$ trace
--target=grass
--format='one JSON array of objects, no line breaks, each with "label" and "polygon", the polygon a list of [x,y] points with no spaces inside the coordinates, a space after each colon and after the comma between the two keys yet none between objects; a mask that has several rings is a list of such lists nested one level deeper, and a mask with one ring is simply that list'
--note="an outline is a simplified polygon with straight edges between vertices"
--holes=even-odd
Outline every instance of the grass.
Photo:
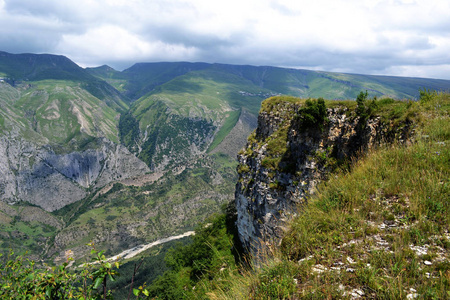
[{"label": "grass", "polygon": [[[450,212],[450,121],[449,114],[450,94],[440,93],[429,103],[384,103],[395,111],[399,106],[403,112],[394,116],[401,118],[414,110],[414,119],[417,123],[415,141],[409,144],[395,144],[381,146],[366,153],[357,161],[353,162],[351,169],[338,171],[318,187],[318,191],[302,209],[300,215],[290,221],[280,247],[273,246],[258,265],[240,275],[233,275],[228,288],[218,287],[211,293],[214,299],[328,299],[357,297],[383,299],[400,299],[417,295],[421,299],[450,299]],[[391,114],[387,108],[384,113]]]},{"label": "grass", "polygon": [[239,119],[241,111],[232,111],[227,115],[229,115],[222,126],[216,134],[213,141],[209,147],[208,152],[212,151],[216,147],[220,144],[223,140],[233,128],[236,124]]},{"label": "grass", "polygon": [[0,90],[0,94],[9,105],[9,109],[20,117],[10,117],[7,123],[19,128],[27,139],[38,140],[42,143],[48,143],[66,147],[71,140],[76,144],[84,143],[85,134],[95,137],[105,137],[114,142],[118,142],[117,119],[118,112],[114,109],[82,88],[79,83],[66,80],[43,80],[29,83],[24,83],[15,87],[3,84]]}]

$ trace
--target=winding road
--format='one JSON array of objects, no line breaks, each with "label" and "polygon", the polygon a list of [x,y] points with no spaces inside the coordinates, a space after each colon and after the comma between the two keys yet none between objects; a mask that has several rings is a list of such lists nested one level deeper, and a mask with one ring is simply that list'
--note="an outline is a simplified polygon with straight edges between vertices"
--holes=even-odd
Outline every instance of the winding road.
[{"label": "winding road", "polygon": [[[114,256],[105,259],[105,260],[110,262],[120,260],[129,259],[148,249],[153,247],[167,242],[179,239],[189,236],[194,235],[196,231],[189,231],[182,234],[161,239],[155,241],[148,244],[139,245],[132,248],[126,250]],[[95,261],[88,264],[96,264],[99,262]],[[78,267],[83,267],[87,264],[82,264]]]},{"label": "winding road", "polygon": [[148,249],[161,244],[171,241],[183,238],[189,236],[193,235],[196,233],[193,231],[189,231],[180,235],[167,237],[167,238],[160,239],[151,243],[147,244],[140,245],[126,250],[116,255],[106,259],[108,261],[113,261],[121,259],[129,259]]}]

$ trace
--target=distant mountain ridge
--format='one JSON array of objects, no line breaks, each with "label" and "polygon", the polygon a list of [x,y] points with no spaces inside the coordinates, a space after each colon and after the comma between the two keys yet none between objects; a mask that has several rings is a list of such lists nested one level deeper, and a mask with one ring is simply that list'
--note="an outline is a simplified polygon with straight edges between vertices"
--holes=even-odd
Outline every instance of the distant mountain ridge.
[{"label": "distant mountain ridge", "polygon": [[117,71],[106,73],[97,71],[102,67],[87,69],[91,74],[103,79],[111,78],[120,80],[126,80],[128,84],[126,90],[132,99],[137,99],[159,86],[188,73],[204,70],[237,76],[243,80],[250,81],[252,85],[269,90],[275,93],[286,94],[305,98],[331,95],[335,100],[354,99],[361,90],[368,90],[369,94],[379,97],[384,96],[400,99],[405,98],[417,98],[419,89],[426,88],[434,90],[450,90],[450,80],[377,75],[352,74],[276,67],[270,66],[235,65],[215,63],[159,62],[157,63],[138,63],[121,72]]},{"label": "distant mountain ridge", "polygon": [[88,73],[68,58],[62,55],[42,54],[12,54],[0,51],[0,70],[10,78],[14,80],[18,80],[35,81],[48,79],[69,80],[76,80],[80,81],[93,80],[93,76]]},{"label": "distant mountain ridge", "polygon": [[0,75],[14,80],[35,81],[48,79],[71,80],[86,82],[93,81],[100,84],[94,78],[105,80],[120,80],[126,83],[122,90],[124,95],[133,101],[152,91],[156,88],[178,77],[193,72],[204,70],[234,75],[244,80],[249,80],[253,85],[270,90],[275,93],[285,94],[302,97],[314,97],[332,95],[331,99],[353,99],[360,90],[367,90],[376,96],[386,96],[396,98],[418,98],[418,89],[425,88],[436,90],[450,90],[450,80],[406,77],[374,75],[353,74],[275,67],[269,66],[234,65],[228,64],[195,62],[160,62],[150,63],[140,62],[122,71],[117,71],[107,65],[91,68],[82,68],[65,56],[48,54],[13,54],[0,51]]}]

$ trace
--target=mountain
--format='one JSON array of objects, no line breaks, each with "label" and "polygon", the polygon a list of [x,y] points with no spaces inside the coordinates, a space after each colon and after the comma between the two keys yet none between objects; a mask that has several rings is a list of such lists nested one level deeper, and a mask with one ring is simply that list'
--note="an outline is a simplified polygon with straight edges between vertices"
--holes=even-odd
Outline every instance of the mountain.
[{"label": "mountain", "polygon": [[[77,261],[82,263],[91,250],[86,244],[92,241],[98,250],[106,250],[105,255],[114,255],[124,250],[191,230],[237,197],[238,223],[242,241],[249,247],[255,239],[270,233],[279,238],[284,227],[276,222],[288,215],[283,213],[294,201],[282,202],[283,198],[300,198],[326,178],[326,171],[335,167],[346,167],[345,156],[353,156],[359,146],[374,146],[379,141],[402,135],[418,129],[406,126],[413,124],[425,125],[435,109],[431,104],[424,109],[417,101],[395,101],[390,97],[416,99],[421,96],[432,98],[439,94],[427,90],[449,90],[450,81],[443,80],[345,74],[281,68],[199,63],[139,63],[124,71],[118,71],[106,66],[83,69],[63,56],[26,54],[11,54],[0,52],[0,250],[5,253],[10,247],[20,252],[28,250],[33,258],[56,264],[63,262],[66,249],[72,250]],[[312,122],[322,108],[313,106],[303,118],[301,113],[310,101],[300,100],[291,96],[306,98],[327,97],[326,110],[329,127]],[[357,105],[356,101],[338,101],[334,99],[354,99],[367,90],[367,107],[356,117]],[[443,204],[428,203],[432,211],[439,214]],[[446,137],[445,123],[437,134]],[[235,154],[248,143],[239,156],[240,167]],[[296,129],[304,125],[309,128],[305,133]],[[217,263],[217,272],[223,268],[223,263]],[[295,244],[295,252],[303,246]],[[432,134],[424,132],[423,139]],[[223,247],[229,250],[228,244],[224,242]],[[439,150],[434,149],[426,158]],[[390,129],[404,128],[398,132]],[[206,231],[218,229],[214,226]],[[359,122],[362,117],[367,123]]]},{"label": "mountain", "polygon": [[107,83],[94,77],[63,56],[24,54],[17,55],[1,52],[0,57],[0,173],[0,195],[2,203],[2,248],[29,249],[33,253],[42,253],[42,249],[47,247],[57,231],[65,227],[65,221],[49,213],[81,200],[90,195],[92,191],[102,187],[113,181],[145,174],[149,171],[148,167],[119,143],[117,124],[121,113],[129,108],[121,93]]},{"label": "mountain", "polygon": [[89,81],[95,79],[65,56],[61,56],[46,54],[12,54],[0,51],[0,73],[8,77],[12,80],[17,80],[36,81],[48,79],[79,81]]},{"label": "mountain", "polygon": [[[218,64],[190,63],[139,63],[121,73],[113,73],[113,78],[121,78],[127,82],[123,84],[124,94],[141,97],[132,102],[130,110],[120,118],[119,129],[122,143],[150,166],[152,170],[161,170],[172,167],[201,153],[212,151],[226,138],[236,124],[243,124],[248,128],[254,128],[257,115],[261,101],[273,95],[285,94],[304,98],[313,97],[326,97],[332,99],[354,99],[362,90],[367,90],[370,96],[398,98],[418,98],[420,89],[447,90],[450,86],[450,81],[429,79],[344,74],[269,67],[241,66]],[[254,118],[242,118],[246,114]],[[137,86],[144,87],[140,91]]]},{"label": "mountain", "polygon": [[[361,90],[367,90],[371,96],[383,97],[391,97],[396,99],[411,98],[417,99],[419,95],[419,89],[445,90],[449,88],[449,80],[387,76],[351,74],[283,68],[267,66],[234,65],[218,64],[193,63],[179,62],[181,63],[139,63],[119,73],[115,73],[112,78],[125,80],[129,84],[123,89],[130,95],[134,95],[131,99],[137,99],[152,91],[157,87],[179,76],[199,71],[214,72],[217,76],[236,76],[237,80],[246,85],[264,89],[276,94],[283,94],[306,98],[311,97],[316,98],[321,96],[330,99],[342,100],[347,99],[354,99]],[[100,78],[107,79],[106,75]]]},{"label": "mountain", "polygon": [[[10,247],[46,249],[41,258],[59,260],[67,248],[75,249],[79,258],[89,251],[84,245],[91,240],[97,241],[99,249],[108,249],[112,253],[143,243],[193,229],[195,225],[233,199],[236,176],[236,154],[246,143],[246,137],[256,128],[258,111],[263,100],[274,95],[287,94],[302,97],[355,98],[361,90],[367,90],[370,96],[404,98],[417,98],[419,88],[450,89],[450,81],[440,80],[343,74],[281,68],[181,62],[139,63],[121,72],[107,66],[83,69],[65,57],[46,54],[12,54],[0,52],[0,67],[0,196],[4,206],[1,220],[4,231],[2,249]],[[36,214],[33,223],[22,212],[24,207]],[[23,237],[27,242],[23,243],[13,236]]]}]

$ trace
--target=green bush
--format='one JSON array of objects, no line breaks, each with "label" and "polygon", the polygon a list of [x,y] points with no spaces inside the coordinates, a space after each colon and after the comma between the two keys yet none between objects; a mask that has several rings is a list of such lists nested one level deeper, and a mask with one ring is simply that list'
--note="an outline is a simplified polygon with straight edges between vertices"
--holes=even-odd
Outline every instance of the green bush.
[{"label": "green bush", "polygon": [[322,130],[325,122],[327,121],[327,113],[324,98],[320,98],[316,100],[309,100],[311,99],[306,100],[304,107],[300,108],[296,117],[299,122],[299,126],[304,129],[317,127]]},{"label": "green bush", "polygon": [[80,272],[70,272],[68,269],[69,262],[73,260],[71,252],[66,252],[67,261],[63,265],[56,267],[49,267],[45,265],[38,268],[35,262],[23,256],[17,256],[11,251],[8,256],[0,262],[0,298],[5,299],[111,299],[111,292],[107,287],[107,281],[114,281],[119,274],[117,270],[119,267],[119,262],[111,263],[106,260],[102,250],[99,252],[95,249],[93,244],[89,244],[92,248],[91,253],[93,256],[92,261],[96,264],[87,264],[83,265]]},{"label": "green bush", "polygon": [[368,101],[368,92],[366,91],[365,93],[361,91],[359,95],[357,96],[356,100],[357,104],[356,113],[360,118],[359,124],[365,124],[368,118],[372,116],[376,110],[378,105],[375,97],[370,101]]},{"label": "green bush", "polygon": [[432,90],[424,89],[419,90],[420,97],[419,100],[421,104],[430,102],[437,97],[437,92]]},{"label": "green bush", "polygon": [[201,282],[212,281],[221,275],[221,270],[226,267],[235,265],[233,253],[233,239],[232,235],[228,233],[227,224],[227,215],[223,214],[210,218],[209,223],[198,225],[192,243],[187,245],[180,245],[167,253],[165,258],[166,266],[170,269],[161,276],[156,279],[149,288],[150,296],[165,299],[196,299],[202,297]]}]

